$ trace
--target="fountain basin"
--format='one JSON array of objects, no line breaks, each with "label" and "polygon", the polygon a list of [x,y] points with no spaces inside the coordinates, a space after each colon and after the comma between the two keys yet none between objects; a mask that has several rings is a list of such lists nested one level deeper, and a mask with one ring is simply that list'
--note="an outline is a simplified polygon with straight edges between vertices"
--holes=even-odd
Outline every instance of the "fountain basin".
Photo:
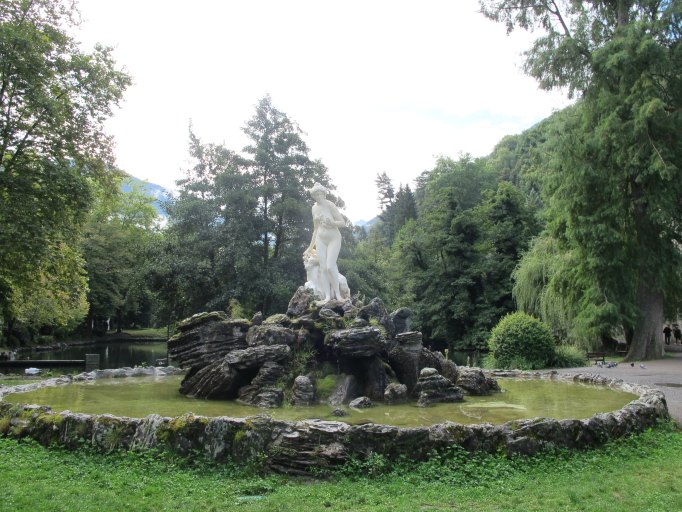
[{"label": "fountain basin", "polygon": [[[19,393],[91,380],[130,377],[164,378],[179,371],[172,368],[138,368],[134,369],[100,370],[73,377],[62,377],[31,384],[0,389],[0,433],[16,437],[30,437],[46,445],[54,443],[73,448],[88,444],[102,451],[119,449],[134,450],[153,448],[171,449],[182,454],[201,452],[216,460],[234,459],[242,462],[259,456],[272,469],[291,473],[304,472],[311,467],[329,467],[343,463],[352,457],[363,457],[375,452],[392,459],[402,455],[417,459],[427,458],[432,451],[441,451],[455,445],[470,451],[503,452],[507,454],[533,454],[548,447],[582,448],[600,445],[611,439],[641,431],[668,417],[664,394],[657,390],[592,374],[568,375],[534,372],[493,372],[492,376],[596,385],[631,394],[636,398],[616,410],[598,413],[585,418],[550,418],[542,417],[515,419],[496,424],[490,422],[470,424],[448,421],[416,426],[385,425],[373,418],[369,424],[362,411],[359,424],[323,419],[289,420],[273,418],[262,414],[243,418],[199,415],[188,413],[173,417],[151,414],[138,418],[108,414],[92,414],[66,411],[58,412],[45,405],[29,405],[18,402]],[[484,408],[487,401],[457,405]],[[495,396],[486,400],[499,401],[501,397]],[[11,401],[5,400],[11,394]]]}]

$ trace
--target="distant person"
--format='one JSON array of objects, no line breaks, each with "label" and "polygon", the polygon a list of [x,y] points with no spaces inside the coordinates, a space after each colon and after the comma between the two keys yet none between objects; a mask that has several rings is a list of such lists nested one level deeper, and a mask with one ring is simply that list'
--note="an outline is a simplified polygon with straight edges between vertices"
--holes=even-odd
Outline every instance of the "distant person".
[{"label": "distant person", "polygon": [[663,329],[665,343],[666,345],[670,345],[671,341],[671,336],[672,330],[669,325],[666,325]]},{"label": "distant person", "polygon": [[682,343],[682,330],[680,330],[680,328],[677,324],[673,324],[673,334],[675,339],[675,343],[678,344],[678,343]]}]

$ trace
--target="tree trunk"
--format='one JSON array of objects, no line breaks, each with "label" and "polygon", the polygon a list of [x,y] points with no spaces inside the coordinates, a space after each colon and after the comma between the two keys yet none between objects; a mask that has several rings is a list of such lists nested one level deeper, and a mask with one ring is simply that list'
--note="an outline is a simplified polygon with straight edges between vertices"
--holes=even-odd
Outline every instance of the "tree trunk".
[{"label": "tree trunk", "polygon": [[123,312],[121,307],[117,311],[117,328],[116,332],[120,333],[122,332]]},{"label": "tree trunk", "polygon": [[624,361],[634,361],[655,359],[663,357],[663,341],[661,332],[664,319],[663,310],[663,295],[660,290],[652,289],[646,284],[640,282],[638,289],[638,308],[641,313],[639,321],[635,326],[629,350]]}]

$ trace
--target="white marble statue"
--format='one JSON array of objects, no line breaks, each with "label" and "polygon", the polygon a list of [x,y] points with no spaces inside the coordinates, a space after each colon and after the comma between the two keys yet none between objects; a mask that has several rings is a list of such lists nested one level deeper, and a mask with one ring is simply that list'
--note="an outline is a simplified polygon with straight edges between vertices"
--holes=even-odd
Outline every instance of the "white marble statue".
[{"label": "white marble statue", "polygon": [[[309,192],[315,202],[312,208],[313,225],[314,229],[310,245],[303,254],[304,264],[311,269],[307,280],[313,283],[312,287],[324,302],[334,299],[343,300],[351,296],[346,283],[344,293],[342,293],[340,282],[340,276],[336,262],[340,251],[342,238],[339,228],[345,226],[346,222],[343,216],[335,205],[325,197],[328,189],[316,182]],[[317,266],[316,277],[313,277],[313,269]]]},{"label": "white marble statue", "polygon": [[[320,277],[319,260],[318,261],[316,250],[312,249],[303,258],[307,276],[305,287],[313,290],[316,296],[322,298],[325,296],[325,292],[320,281]],[[341,300],[350,300],[351,296],[346,278],[340,273],[338,273]]]}]

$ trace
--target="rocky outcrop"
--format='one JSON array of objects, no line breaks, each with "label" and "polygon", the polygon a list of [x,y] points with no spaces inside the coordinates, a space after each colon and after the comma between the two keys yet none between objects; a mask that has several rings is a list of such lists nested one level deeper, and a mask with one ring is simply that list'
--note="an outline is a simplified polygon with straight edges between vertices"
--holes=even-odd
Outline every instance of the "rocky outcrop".
[{"label": "rocky outcrop", "polygon": [[422,342],[422,335],[418,332],[407,332],[398,334],[388,354],[388,361],[400,382],[406,385],[409,392],[413,390],[419,377],[421,353],[423,349]]},{"label": "rocky outcrop", "polygon": [[392,404],[403,403],[408,400],[408,390],[405,384],[394,383],[390,383],[386,388],[384,392],[384,402],[388,404]]},{"label": "rocky outcrop", "polygon": [[424,368],[435,368],[440,374],[448,379],[453,383],[456,383],[457,379],[457,365],[452,361],[447,359],[439,352],[423,348],[420,354],[419,367],[420,371]]},{"label": "rocky outcrop", "polygon": [[363,396],[355,399],[350,402],[349,405],[350,408],[358,409],[369,408],[373,406],[373,404],[369,397]]},{"label": "rocky outcrop", "polygon": [[371,324],[374,321],[384,328],[386,332],[386,336],[391,338],[395,336],[395,328],[382,300],[378,298],[374,298],[370,303],[360,308],[356,316],[367,321]]},{"label": "rocky outcrop", "polygon": [[227,400],[236,398],[238,389],[243,385],[247,383],[246,379],[231,365],[223,359],[211,364],[197,369],[188,373],[181,383],[180,390],[182,394],[199,398],[223,400]]},{"label": "rocky outcrop", "polygon": [[500,388],[496,380],[485,376],[483,372],[480,368],[464,367],[459,366],[457,370],[456,384],[468,395],[479,396],[489,395],[495,392],[499,392]]},{"label": "rocky outcrop", "polygon": [[[316,301],[312,289],[300,287],[290,301],[287,314],[274,314],[264,319],[262,314],[255,315],[252,320],[230,319],[222,312],[205,313],[191,317],[179,324],[179,333],[168,342],[170,357],[189,370],[180,388],[182,393],[196,397],[218,399],[237,399],[243,403],[267,407],[277,406],[285,393],[295,405],[313,404],[317,398],[312,387],[297,382],[292,389],[283,389],[279,382],[284,374],[308,374],[329,375],[329,367],[334,368],[336,375],[347,375],[344,385],[331,392],[330,403],[337,405],[347,403],[361,394],[375,401],[383,401],[389,381],[396,380],[405,385],[409,397],[418,385],[419,373],[425,367],[434,368],[453,384],[457,381],[457,366],[440,354],[423,347],[421,332],[409,331],[411,311],[402,307],[389,314],[383,302],[377,298],[365,305],[357,299]],[[387,396],[389,401],[402,400],[392,389]],[[323,396],[328,396],[330,381],[326,381]],[[476,384],[472,378],[468,377],[462,382]],[[487,383],[481,382],[473,393]],[[277,379],[270,378],[269,374],[277,374]],[[323,374],[318,370],[326,365]]]},{"label": "rocky outcrop", "polygon": [[425,407],[434,403],[438,403],[442,402],[449,403],[463,401],[463,394],[461,389],[456,386],[448,379],[439,374],[437,370],[433,368],[425,368],[421,370],[419,379],[414,391],[418,398],[417,406]]},{"label": "rocky outcrop", "polygon": [[315,292],[310,288],[300,286],[290,300],[287,311],[287,315],[291,317],[299,317],[309,312],[309,310],[315,301]]},{"label": "rocky outcrop", "polygon": [[390,318],[392,323],[394,327],[396,336],[402,333],[410,332],[411,323],[410,318],[412,313],[410,309],[405,307],[403,307],[394,311],[390,314]]},{"label": "rocky outcrop", "polygon": [[315,403],[315,388],[313,383],[309,377],[305,376],[299,376],[295,379],[292,390],[291,404],[297,406],[308,406]]},{"label": "rocky outcrop", "polygon": [[296,334],[292,329],[279,325],[267,324],[250,327],[246,336],[246,342],[248,346],[269,345],[285,345],[292,346],[296,339]]},{"label": "rocky outcrop", "polygon": [[331,405],[336,406],[348,403],[359,394],[357,380],[354,375],[348,375],[342,374],[336,379],[336,384],[328,399],[328,403]]},{"label": "rocky outcrop", "polygon": [[283,402],[284,394],[282,389],[275,386],[284,375],[284,368],[275,362],[271,361],[267,361],[260,369],[255,377],[250,384],[239,389],[239,393],[238,402],[259,407],[272,408],[281,406]]},{"label": "rocky outcrop", "polygon": [[326,344],[337,357],[348,359],[357,359],[370,358],[383,352],[386,348],[386,341],[379,329],[375,327],[364,327],[362,328],[354,328],[335,331],[330,334],[326,340]]},{"label": "rocky outcrop", "polygon": [[285,360],[289,358],[291,354],[291,349],[286,345],[274,345],[268,346],[263,345],[259,346],[249,347],[242,350],[234,350],[225,356],[224,361],[231,366],[239,370],[255,368],[259,368],[265,363],[270,361],[277,362]]},{"label": "rocky outcrop", "polygon": [[214,363],[231,351],[246,348],[246,336],[251,324],[245,320],[227,320],[224,314],[214,312],[197,315],[179,324],[178,333],[168,340],[168,351],[170,358],[183,368],[202,367]]}]

